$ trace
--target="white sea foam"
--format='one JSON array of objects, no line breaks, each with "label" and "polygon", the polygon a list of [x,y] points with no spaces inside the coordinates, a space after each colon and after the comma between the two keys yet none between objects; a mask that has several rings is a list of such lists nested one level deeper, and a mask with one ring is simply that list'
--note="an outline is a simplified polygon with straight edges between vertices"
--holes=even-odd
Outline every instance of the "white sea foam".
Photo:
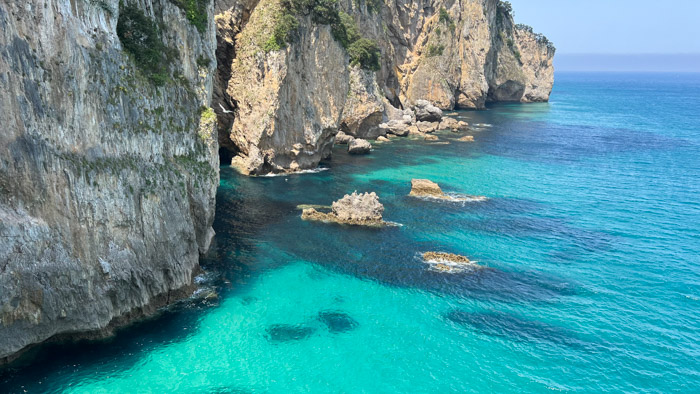
[{"label": "white sea foam", "polygon": [[329,168],[325,167],[321,167],[313,169],[305,170],[304,170],[288,173],[272,173],[263,175],[259,175],[259,177],[274,177],[289,176],[307,174],[311,174],[320,173],[320,172],[329,170]]},{"label": "white sea foam", "polygon": [[493,127],[493,125],[492,124],[482,123],[477,123],[479,124],[474,124],[474,126],[481,127]]},{"label": "white sea foam", "polygon": [[[421,255],[420,257],[424,263],[428,265],[430,270],[435,271],[447,273],[458,273],[462,272],[473,271],[484,268],[484,267],[479,265],[477,261],[470,261],[470,263],[462,263],[454,262],[449,260],[441,259],[435,259],[423,260]],[[440,269],[436,266],[443,265],[449,267],[449,270]]]},{"label": "white sea foam", "polygon": [[420,199],[427,201],[436,202],[460,202],[464,203],[481,202],[487,201],[489,197],[481,196],[477,196],[464,194],[454,193],[445,193],[445,195],[439,197],[435,196],[412,196],[412,197]]}]

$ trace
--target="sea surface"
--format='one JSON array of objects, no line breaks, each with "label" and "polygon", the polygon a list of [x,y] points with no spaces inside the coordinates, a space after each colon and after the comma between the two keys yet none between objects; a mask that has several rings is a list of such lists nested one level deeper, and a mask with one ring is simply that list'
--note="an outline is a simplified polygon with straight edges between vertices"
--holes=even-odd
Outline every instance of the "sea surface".
[{"label": "sea surface", "polygon": [[[110,341],[45,347],[32,359],[0,373],[0,392],[133,393],[388,392],[700,392],[700,74],[559,74],[549,104],[494,104],[484,111],[460,111],[457,116],[472,124],[475,143],[457,141],[464,133],[439,132],[439,143],[404,138],[377,145],[369,156],[350,157],[338,146],[323,172],[246,179],[224,165],[218,199],[215,245],[202,264],[207,273],[198,278],[208,299],[190,300],[156,318],[125,329]],[[354,190],[376,192],[385,207],[384,218],[399,225],[383,228],[362,228],[302,221],[297,204],[326,205]],[[439,183],[446,192],[487,196],[488,201],[444,202],[408,197],[411,178],[427,178]],[[440,272],[420,258],[423,251],[455,252],[477,261],[483,268],[450,273]]]}]

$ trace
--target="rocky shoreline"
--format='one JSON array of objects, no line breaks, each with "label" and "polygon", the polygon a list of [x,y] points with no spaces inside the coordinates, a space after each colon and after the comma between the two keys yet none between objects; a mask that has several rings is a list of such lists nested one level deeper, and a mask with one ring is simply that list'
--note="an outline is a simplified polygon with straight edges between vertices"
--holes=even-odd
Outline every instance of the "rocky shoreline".
[{"label": "rocky shoreline", "polygon": [[[369,154],[375,145],[409,134],[436,143],[436,130],[467,131],[468,125],[442,113],[455,108],[484,108],[487,101],[546,102],[552,87],[554,48],[545,38],[515,24],[509,9],[497,0],[436,1],[429,4],[401,1],[379,3],[371,8],[363,2],[252,0],[177,1],[137,0],[26,2],[0,2],[0,68],[6,71],[1,78],[0,121],[6,131],[0,138],[0,364],[23,350],[51,338],[107,333],[114,322],[140,318],[189,289],[200,258],[210,247],[220,164],[230,164],[246,176],[297,173],[317,168],[321,161],[330,159],[333,145],[346,137],[349,154]],[[387,225],[374,214],[356,217],[332,208],[330,212],[308,211],[306,217],[351,224]]]}]

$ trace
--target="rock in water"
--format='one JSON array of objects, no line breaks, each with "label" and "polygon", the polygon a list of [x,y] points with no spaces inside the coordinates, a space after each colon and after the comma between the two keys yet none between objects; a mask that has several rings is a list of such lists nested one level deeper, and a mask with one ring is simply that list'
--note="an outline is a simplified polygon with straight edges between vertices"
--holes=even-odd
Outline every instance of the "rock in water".
[{"label": "rock in water", "polygon": [[409,131],[410,124],[403,120],[390,120],[389,122],[381,124],[379,127],[384,130],[387,134],[391,134],[399,136],[404,136],[408,135]]},{"label": "rock in water", "polygon": [[384,209],[383,205],[379,201],[378,197],[375,192],[359,194],[354,192],[350,195],[346,195],[341,199],[332,203],[332,213],[342,221],[350,223],[377,222],[381,222]]},{"label": "rock in water", "polygon": [[321,212],[313,208],[308,208],[303,210],[301,218],[305,220],[331,222],[354,225],[379,226],[386,225],[382,217],[384,207],[379,201],[378,197],[375,192],[360,194],[354,192],[350,195],[346,195],[341,199],[333,203],[331,207],[331,212],[327,213]]},{"label": "rock in water", "polygon": [[416,125],[419,131],[423,133],[432,133],[438,130],[439,126],[439,122],[418,121]]},{"label": "rock in water", "polygon": [[425,141],[437,141],[439,138],[435,135],[426,135],[424,138]]},{"label": "rock in water", "polygon": [[417,121],[434,122],[439,122],[442,118],[442,110],[432,104],[426,100],[417,100],[415,104],[414,109]]},{"label": "rock in water", "polygon": [[442,119],[439,125],[439,130],[446,130],[448,129],[453,131],[457,131],[461,129],[467,129],[469,124],[463,121],[459,121],[453,118],[446,117]]},{"label": "rock in water", "polygon": [[471,260],[464,256],[449,253],[441,252],[425,252],[423,255],[423,259],[427,261],[448,262],[453,263],[474,265],[475,263],[471,261]]},{"label": "rock in water", "polygon": [[458,141],[467,142],[474,142],[474,137],[470,135],[468,135],[458,139]]},{"label": "rock in water", "polygon": [[348,144],[348,153],[357,155],[358,154],[366,154],[370,152],[371,148],[371,144],[367,141],[363,139],[352,139]]},{"label": "rock in water", "polygon": [[376,141],[379,142],[388,142],[391,141],[387,138],[383,136],[379,136]]},{"label": "rock in water", "polygon": [[335,144],[340,145],[344,145],[348,144],[355,139],[353,137],[349,135],[348,135],[341,131],[339,131],[336,135],[335,140]]},{"label": "rock in water", "polygon": [[438,184],[426,179],[412,179],[411,183],[412,185],[410,196],[416,196],[421,197],[425,196],[434,197],[440,197],[445,196]]}]

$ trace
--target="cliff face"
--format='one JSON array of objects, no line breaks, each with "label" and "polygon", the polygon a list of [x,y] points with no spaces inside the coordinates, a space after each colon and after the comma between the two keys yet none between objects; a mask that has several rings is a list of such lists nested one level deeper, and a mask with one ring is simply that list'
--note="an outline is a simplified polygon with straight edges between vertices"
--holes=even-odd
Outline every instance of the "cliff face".
[{"label": "cliff face", "polygon": [[483,108],[488,101],[547,102],[553,83],[553,45],[526,26],[515,26],[508,4],[497,0],[426,0],[414,1],[338,0],[335,8],[348,14],[360,35],[375,42],[381,53],[377,70],[365,70],[349,65],[348,53],[335,42],[332,18],[298,17],[293,39],[283,48],[264,48],[266,40],[276,32],[278,10],[296,2],[292,0],[221,0],[217,7],[219,36],[219,70],[216,90],[225,92],[214,98],[220,118],[219,140],[237,156],[232,162],[245,173],[283,172],[315,167],[326,156],[337,130],[362,138],[376,138],[380,133],[379,125],[391,110],[386,106],[409,107],[424,98],[442,109],[463,108]]},{"label": "cliff face", "polygon": [[198,267],[199,254],[207,250],[211,239],[218,168],[215,115],[207,106],[211,98],[215,43],[213,5],[203,1],[190,17],[172,0],[104,1],[71,0],[0,2],[0,142],[0,363],[26,347],[61,334],[105,335],[114,325],[148,313],[186,292]]},{"label": "cliff face", "polygon": [[320,160],[329,156],[334,136],[338,129],[347,94],[348,79],[347,56],[339,43],[334,40],[329,26],[314,24],[306,17],[298,30],[295,44],[286,50],[272,51],[265,54],[262,48],[269,33],[273,28],[274,16],[280,13],[278,0],[261,0],[253,12],[247,25],[255,29],[244,29],[238,39],[227,88],[228,96],[235,98],[238,118],[233,122],[230,138],[240,152],[232,164],[245,174],[257,174],[315,167]]}]

